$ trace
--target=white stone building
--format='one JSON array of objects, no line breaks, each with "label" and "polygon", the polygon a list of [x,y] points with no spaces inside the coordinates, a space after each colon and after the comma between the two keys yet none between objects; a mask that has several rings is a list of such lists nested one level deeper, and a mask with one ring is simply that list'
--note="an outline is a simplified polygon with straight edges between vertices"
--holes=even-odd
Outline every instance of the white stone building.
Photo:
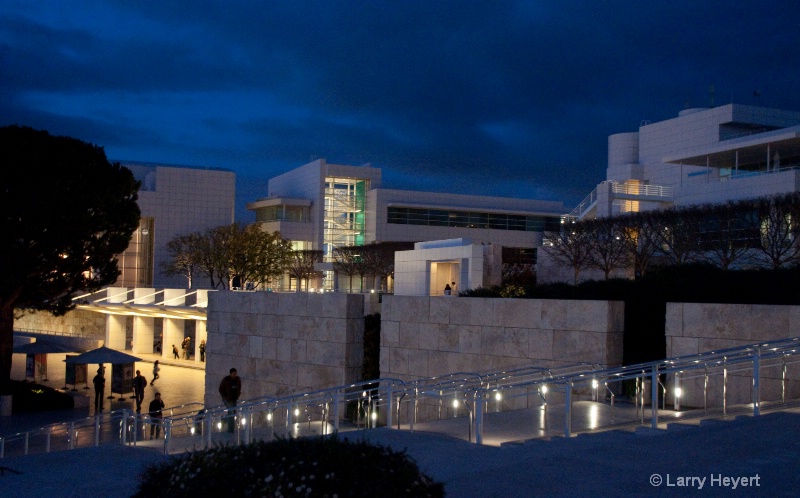
[{"label": "white stone building", "polygon": [[[323,263],[317,266],[324,278],[308,287],[327,289],[347,288],[347,284],[334,277],[332,258],[333,250],[338,247],[357,246],[375,242],[416,242],[469,237],[475,244],[486,244],[523,249],[534,249],[541,246],[543,231],[559,223],[565,210],[562,202],[428,192],[381,189],[381,170],[368,165],[356,166],[329,164],[322,158],[269,180],[267,197],[248,204],[265,231],[279,231],[283,238],[291,240],[296,249],[323,250]],[[282,288],[294,289],[298,284],[287,277]]]},{"label": "white stone building", "polygon": [[631,212],[707,203],[716,203],[798,191],[800,185],[800,112],[733,104],[720,107],[682,110],[676,118],[653,123],[644,121],[636,132],[614,134],[608,138],[608,164],[606,178],[571,214],[576,217],[605,217]]},{"label": "white stone building", "polygon": [[[234,222],[235,172],[221,169],[128,162],[120,163],[132,171],[141,184],[138,194],[138,204],[141,211],[140,227],[133,235],[130,245],[120,257],[121,274],[116,285],[122,287],[187,287],[187,280],[180,276],[168,276],[163,273],[162,266],[170,258],[165,246],[177,236],[230,224]],[[193,281],[193,287],[209,287],[208,283],[199,277]]]}]

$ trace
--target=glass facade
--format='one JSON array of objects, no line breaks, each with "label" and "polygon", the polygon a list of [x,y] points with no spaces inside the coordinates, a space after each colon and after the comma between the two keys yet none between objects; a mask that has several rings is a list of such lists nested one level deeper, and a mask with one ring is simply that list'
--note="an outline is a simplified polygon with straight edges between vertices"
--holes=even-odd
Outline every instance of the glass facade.
[{"label": "glass facade", "polygon": [[365,240],[365,218],[366,194],[369,189],[369,180],[359,179],[326,177],[325,181],[324,200],[323,255],[323,261],[328,262],[332,261],[332,253],[335,248],[339,247],[363,245]]},{"label": "glass facade", "polygon": [[115,285],[123,287],[150,287],[153,283],[154,257],[154,217],[142,217],[138,228],[132,235],[128,248],[119,257],[118,265],[121,272]]},{"label": "glass facade", "polygon": [[464,211],[411,208],[399,207],[388,207],[387,222],[393,224],[402,224],[436,226],[506,230],[540,232],[556,230],[560,230],[560,216],[542,216]]}]

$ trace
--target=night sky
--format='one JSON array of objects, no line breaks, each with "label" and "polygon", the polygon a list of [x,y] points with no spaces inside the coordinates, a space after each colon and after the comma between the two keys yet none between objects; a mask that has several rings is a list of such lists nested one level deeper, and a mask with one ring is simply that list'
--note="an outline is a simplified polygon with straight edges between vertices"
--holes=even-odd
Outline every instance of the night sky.
[{"label": "night sky", "polygon": [[608,134],[635,131],[643,120],[656,121],[674,117],[683,108],[709,106],[713,84],[715,106],[732,102],[800,110],[800,3],[795,0],[745,1],[621,0],[507,1],[270,1],[4,1],[0,3],[0,125],[21,124],[103,145],[110,159],[226,168],[237,172],[239,203],[266,195],[266,179],[320,157],[337,164],[370,164],[383,169],[384,187],[558,200],[571,209],[605,177]]}]

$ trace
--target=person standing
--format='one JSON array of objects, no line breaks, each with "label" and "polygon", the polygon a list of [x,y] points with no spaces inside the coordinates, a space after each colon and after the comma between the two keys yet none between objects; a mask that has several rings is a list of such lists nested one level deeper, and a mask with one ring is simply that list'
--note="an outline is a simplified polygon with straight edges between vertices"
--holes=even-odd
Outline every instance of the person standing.
[{"label": "person standing", "polygon": [[154,433],[156,439],[160,437],[162,419],[163,417],[163,410],[165,406],[164,402],[162,401],[160,393],[156,391],[155,398],[149,403],[149,413],[151,420],[150,435],[150,439],[153,439]]},{"label": "person standing", "polygon": [[94,404],[96,412],[103,410],[103,398],[105,385],[104,370],[103,366],[101,364],[97,371],[97,375],[93,378],[93,382],[95,391],[95,399]]},{"label": "person standing", "polygon": [[133,380],[133,387],[135,396],[136,404],[136,412],[139,413],[141,412],[141,405],[143,401],[144,397],[144,392],[147,385],[147,382],[145,377],[141,375],[140,371],[136,369],[136,375]]},{"label": "person standing", "polygon": [[227,423],[229,433],[233,433],[235,426],[235,416],[236,412],[235,408],[239,397],[241,393],[242,383],[235,368],[231,368],[229,375],[223,378],[219,387],[219,392],[226,407],[228,408]]},{"label": "person standing", "polygon": [[451,288],[449,284],[446,284],[444,290],[444,295],[451,295]]},{"label": "person standing", "polygon": [[205,361],[206,340],[201,340],[199,347],[200,359],[201,363]]},{"label": "person standing", "polygon": [[173,343],[172,348],[172,350],[174,358],[175,359],[179,359],[179,355],[177,347]]},{"label": "person standing", "polygon": [[153,378],[150,383],[151,386],[154,385],[154,381],[160,377],[159,372],[160,372],[160,368],[159,361],[155,360],[153,368]]},{"label": "person standing", "polygon": [[183,358],[188,360],[190,357],[189,353],[190,341],[190,337],[186,336],[182,344],[183,354]]}]

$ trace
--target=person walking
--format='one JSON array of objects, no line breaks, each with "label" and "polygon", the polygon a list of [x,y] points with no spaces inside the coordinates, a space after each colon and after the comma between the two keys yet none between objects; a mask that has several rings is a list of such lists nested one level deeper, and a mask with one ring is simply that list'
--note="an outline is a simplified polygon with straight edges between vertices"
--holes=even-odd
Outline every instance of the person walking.
[{"label": "person walking", "polygon": [[160,393],[156,391],[155,398],[149,403],[149,415],[151,419],[150,435],[150,439],[153,439],[154,433],[156,439],[160,437],[162,418],[163,420],[163,410],[165,406]]},{"label": "person walking", "polygon": [[200,359],[201,363],[205,361],[206,340],[201,340],[199,347]]},{"label": "person walking", "polygon": [[227,422],[227,428],[229,433],[233,433],[235,426],[235,416],[236,412],[235,408],[239,397],[241,393],[242,382],[235,368],[231,368],[229,375],[223,378],[219,387],[219,392],[225,405],[228,409]]},{"label": "person walking", "polygon": [[104,368],[101,364],[97,371],[96,375],[93,379],[93,383],[95,391],[95,397],[94,404],[96,412],[103,410],[103,398],[105,386]]},{"label": "person walking", "polygon": [[186,336],[182,344],[183,354],[183,358],[188,360],[190,357],[189,350],[190,346],[190,342],[191,340],[189,336]]},{"label": "person walking", "polygon": [[147,382],[145,377],[141,375],[140,371],[136,369],[136,375],[133,380],[133,387],[135,396],[136,404],[136,412],[139,413],[141,412],[141,405],[143,401],[144,397],[144,392],[147,385]]},{"label": "person walking", "polygon": [[179,355],[177,347],[173,343],[172,348],[172,350],[174,358],[175,359],[179,359]]},{"label": "person walking", "polygon": [[160,368],[159,361],[155,360],[153,368],[153,378],[150,383],[151,386],[154,385],[154,381],[160,377],[159,372],[160,372]]}]

